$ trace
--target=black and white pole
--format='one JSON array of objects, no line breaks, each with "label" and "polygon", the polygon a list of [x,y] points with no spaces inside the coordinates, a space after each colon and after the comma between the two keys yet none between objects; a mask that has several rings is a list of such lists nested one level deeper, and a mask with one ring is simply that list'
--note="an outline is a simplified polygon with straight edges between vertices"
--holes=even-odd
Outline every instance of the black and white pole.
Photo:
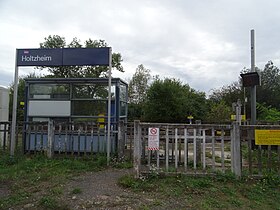
[{"label": "black and white pole", "polygon": [[[256,85],[253,85],[251,88],[251,120],[251,125],[255,125],[256,123]],[[255,32],[253,28],[251,31],[251,72],[255,72],[256,71],[255,68]]]}]

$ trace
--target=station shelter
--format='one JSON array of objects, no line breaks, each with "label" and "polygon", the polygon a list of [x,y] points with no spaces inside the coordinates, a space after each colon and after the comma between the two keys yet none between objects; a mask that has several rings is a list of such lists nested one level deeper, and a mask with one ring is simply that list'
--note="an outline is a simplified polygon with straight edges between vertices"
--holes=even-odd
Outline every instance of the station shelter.
[{"label": "station shelter", "polygon": [[[27,131],[29,126],[33,123],[40,122],[47,122],[51,120],[55,123],[68,125],[67,130],[63,130],[54,135],[54,151],[76,152],[77,151],[85,152],[96,151],[106,152],[106,134],[108,115],[108,78],[29,78],[25,80],[25,118],[26,126],[25,131]],[[127,93],[128,87],[127,83],[118,78],[112,78],[111,89],[111,128],[112,134],[111,138],[112,146],[111,151],[116,151],[117,145],[117,134],[118,124],[120,121],[127,122],[127,105],[128,97]],[[47,147],[48,133],[44,130],[41,131],[25,132],[24,141],[24,151],[42,150]],[[78,131],[73,131],[74,127],[73,125],[78,122],[87,125],[95,126],[98,130],[98,132],[91,130],[90,133]],[[104,136],[99,134],[103,132]]]}]

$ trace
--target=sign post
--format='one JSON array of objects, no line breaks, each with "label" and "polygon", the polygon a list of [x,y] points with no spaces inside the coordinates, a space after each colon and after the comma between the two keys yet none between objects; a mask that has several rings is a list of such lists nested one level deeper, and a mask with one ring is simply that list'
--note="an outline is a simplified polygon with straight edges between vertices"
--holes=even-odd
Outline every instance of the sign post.
[{"label": "sign post", "polygon": [[18,72],[17,59],[17,55],[18,53],[16,49],[15,64],[16,64],[15,66],[14,83],[13,101],[12,118],[11,136],[10,151],[10,155],[13,156],[14,156],[15,146],[15,141],[16,125],[17,109],[17,105],[18,87]]},{"label": "sign post", "polygon": [[108,119],[107,124],[108,122],[107,128],[108,126],[107,130],[108,134],[107,132],[107,164],[108,166],[110,161],[111,143],[110,133],[111,129],[111,78],[112,60],[112,54],[111,49],[110,47],[109,54],[109,65],[108,82]]}]

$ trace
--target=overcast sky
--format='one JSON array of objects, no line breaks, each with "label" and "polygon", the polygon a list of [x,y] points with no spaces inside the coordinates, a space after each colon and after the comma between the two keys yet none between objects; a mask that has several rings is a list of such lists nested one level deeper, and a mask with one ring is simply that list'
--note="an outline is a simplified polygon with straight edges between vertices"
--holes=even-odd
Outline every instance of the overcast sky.
[{"label": "overcast sky", "polygon": [[[208,93],[212,88],[219,88],[237,80],[241,69],[245,67],[250,67],[250,30],[255,28],[256,38],[256,66],[262,69],[267,61],[272,60],[276,66],[280,67],[280,0],[274,0],[149,0],[49,0],[45,1],[39,0],[0,0],[0,85],[7,86],[13,82],[15,63],[15,48],[38,48],[40,43],[49,35],[59,35],[66,38],[68,44],[75,36],[83,42],[89,38],[94,39],[103,39],[113,48],[113,52],[118,52],[122,54],[125,73],[119,73],[114,70],[113,76],[125,79],[131,78],[138,65],[142,64],[151,71],[151,75],[158,75],[162,78],[169,77],[179,78],[183,83],[187,83],[194,89]],[[20,68],[20,74],[26,74],[31,69],[25,68]]]}]

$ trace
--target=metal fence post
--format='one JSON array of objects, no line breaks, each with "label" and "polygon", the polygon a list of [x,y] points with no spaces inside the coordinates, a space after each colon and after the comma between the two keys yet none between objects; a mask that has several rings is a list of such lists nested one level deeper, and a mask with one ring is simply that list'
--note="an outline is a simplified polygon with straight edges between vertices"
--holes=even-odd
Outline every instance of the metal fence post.
[{"label": "metal fence post", "polygon": [[52,158],[53,154],[54,144],[53,146],[54,140],[54,123],[52,119],[49,119],[48,124],[48,141],[47,154],[48,158]]},{"label": "metal fence post", "polygon": [[232,153],[232,171],[239,179],[241,176],[241,156],[240,139],[240,125],[237,123],[239,122],[235,122],[231,125],[233,126],[232,131],[231,139],[232,145]]},{"label": "metal fence post", "polygon": [[118,157],[119,159],[123,157],[124,155],[125,142],[124,139],[125,141],[124,136],[125,138],[124,131],[125,131],[124,126],[124,122],[122,119],[120,122],[119,120],[118,131]]},{"label": "metal fence post", "polygon": [[141,129],[140,122],[139,120],[135,120],[134,123],[134,154],[133,152],[134,158],[134,164],[135,178],[139,178],[140,176],[141,157]]}]

